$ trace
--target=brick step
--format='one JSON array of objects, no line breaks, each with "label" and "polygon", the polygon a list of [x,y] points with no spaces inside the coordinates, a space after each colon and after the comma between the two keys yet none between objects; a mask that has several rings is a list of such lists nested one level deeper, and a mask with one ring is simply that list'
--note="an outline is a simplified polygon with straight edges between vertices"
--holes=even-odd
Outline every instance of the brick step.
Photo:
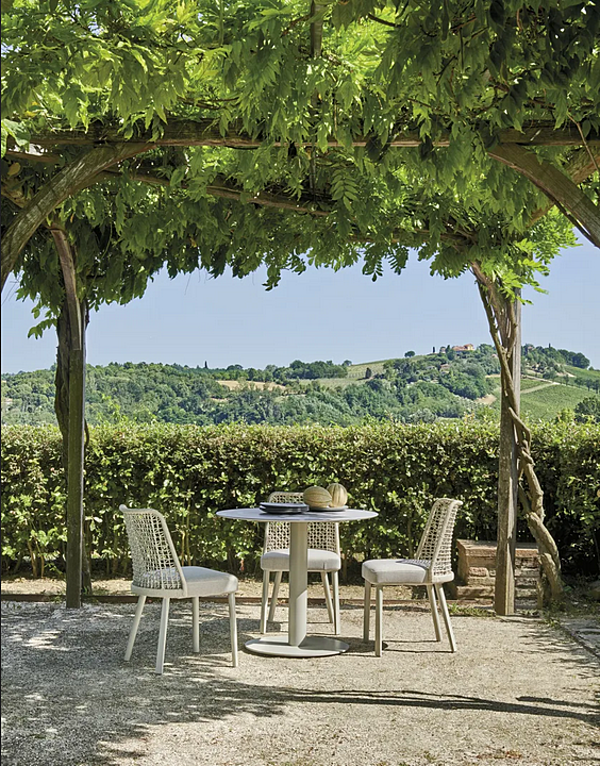
[{"label": "brick step", "polygon": [[[458,579],[458,584],[461,585],[484,586],[488,585],[493,586],[495,585],[495,577],[487,576],[489,577],[474,577],[470,576],[466,581]],[[537,571],[535,576],[521,577],[517,576],[515,582],[517,588],[526,587],[536,587],[537,579]]]},{"label": "brick step", "polygon": [[[458,539],[457,543],[458,555],[458,571],[457,581],[448,589],[456,600],[482,598],[493,598],[495,587],[497,545],[495,541],[475,541]],[[515,559],[515,597],[520,598],[536,598],[538,573],[538,555],[537,546],[533,543],[517,543]]]},{"label": "brick step", "polygon": [[[493,600],[494,596],[494,585],[469,585],[450,583],[446,586],[451,599],[460,601],[463,600],[471,600],[475,599],[488,598]],[[535,587],[520,587],[517,585],[515,593],[516,598],[523,599],[535,599],[537,595],[537,591]]]}]

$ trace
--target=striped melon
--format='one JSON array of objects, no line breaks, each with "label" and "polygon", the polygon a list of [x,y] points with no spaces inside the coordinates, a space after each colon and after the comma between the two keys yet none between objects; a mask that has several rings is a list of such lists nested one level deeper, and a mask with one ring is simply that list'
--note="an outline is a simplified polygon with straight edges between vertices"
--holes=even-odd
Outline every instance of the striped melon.
[{"label": "striped melon", "polygon": [[327,487],[327,491],[328,491],[332,498],[332,503],[331,503],[333,507],[341,507],[347,504],[348,497],[348,493],[346,489],[342,484],[336,483],[332,483]]},{"label": "striped melon", "polygon": [[306,489],[303,494],[303,501],[311,508],[323,509],[329,507],[332,502],[332,498],[329,492],[325,488],[317,486],[313,486]]}]

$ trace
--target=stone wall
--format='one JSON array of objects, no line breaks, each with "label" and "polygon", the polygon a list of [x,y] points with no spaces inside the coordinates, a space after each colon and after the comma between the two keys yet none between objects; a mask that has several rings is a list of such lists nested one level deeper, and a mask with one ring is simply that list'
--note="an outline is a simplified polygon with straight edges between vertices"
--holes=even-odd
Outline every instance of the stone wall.
[{"label": "stone wall", "polygon": [[[448,585],[448,590],[452,598],[462,600],[494,598],[497,546],[495,541],[475,541],[458,539],[457,543],[458,555],[458,574],[454,582]],[[516,550],[516,561],[515,576],[516,598],[525,598],[530,599],[536,597],[536,584],[538,576],[538,552],[535,543],[518,543]]]}]

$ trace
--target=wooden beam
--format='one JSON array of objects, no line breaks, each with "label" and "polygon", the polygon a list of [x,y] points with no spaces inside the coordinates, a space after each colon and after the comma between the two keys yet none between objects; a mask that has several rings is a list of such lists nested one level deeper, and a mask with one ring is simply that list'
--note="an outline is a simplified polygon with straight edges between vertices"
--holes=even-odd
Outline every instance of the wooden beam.
[{"label": "wooden beam", "polygon": [[600,248],[600,210],[566,174],[553,165],[539,157],[522,146],[514,145],[509,146],[500,144],[489,151],[491,156],[515,170],[526,177],[539,188],[551,200],[561,208],[563,212],[567,212],[575,224],[581,231],[596,247]]},{"label": "wooden beam", "polygon": [[[146,143],[154,147],[171,146],[221,146],[233,148],[255,148],[266,144],[276,146],[288,145],[289,141],[272,141],[266,136],[248,134],[241,124],[232,124],[224,133],[219,130],[211,118],[197,121],[184,120],[172,121],[165,125],[162,136],[154,137],[151,131],[142,131],[134,138],[135,142]],[[553,123],[535,122],[521,130],[506,129],[499,132],[498,139],[501,144],[517,144],[525,146],[581,146],[583,142],[576,125],[568,125],[559,129],[554,128]],[[97,147],[124,144],[123,136],[119,129],[93,123],[87,130],[51,130],[35,133],[31,137],[31,144],[40,147],[54,147],[65,145]],[[404,125],[397,124],[390,129],[390,147],[419,147],[423,142],[418,130],[407,130]],[[446,132],[433,139],[433,145],[446,148],[450,142],[450,132]],[[600,146],[600,131],[591,131],[586,140],[589,147]],[[358,135],[353,138],[352,146],[366,146],[370,139],[369,135]],[[331,147],[341,146],[335,138],[330,137],[327,144]],[[301,144],[310,147],[313,143],[308,140]]]},{"label": "wooden beam", "polygon": [[[600,147],[590,151],[589,147],[577,149],[572,158],[562,169],[575,185],[581,184],[595,172],[597,171],[600,164]],[[548,199],[546,203],[532,214],[529,225],[532,225],[542,218],[555,204],[553,200]]]},{"label": "wooden beam", "polygon": [[[316,58],[321,56],[322,48],[323,26],[323,18],[321,17],[320,19],[312,22],[310,26],[311,46],[311,57]],[[324,7],[323,5],[318,5],[314,0],[311,3],[310,16],[314,17],[322,11]]]},{"label": "wooden beam", "polygon": [[52,179],[41,188],[30,202],[24,206],[8,229],[4,237],[1,258],[1,287],[3,288],[9,275],[17,264],[19,255],[39,226],[50,217],[55,208],[68,198],[89,185],[96,183],[98,174],[103,170],[118,162],[147,150],[147,145],[130,143],[96,148],[76,160],[57,173]]}]

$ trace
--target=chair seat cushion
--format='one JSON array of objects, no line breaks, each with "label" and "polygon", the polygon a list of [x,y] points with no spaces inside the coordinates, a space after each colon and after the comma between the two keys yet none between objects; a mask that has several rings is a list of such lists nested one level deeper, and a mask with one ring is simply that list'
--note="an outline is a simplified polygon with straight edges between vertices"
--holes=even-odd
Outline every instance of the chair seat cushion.
[{"label": "chair seat cushion", "polygon": [[183,566],[182,570],[187,584],[187,596],[182,589],[178,572],[175,568],[164,569],[146,573],[141,583],[132,583],[131,588],[132,592],[141,595],[167,597],[176,599],[180,598],[218,596],[236,592],[238,585],[238,581],[236,577],[225,572],[197,566]]},{"label": "chair seat cushion", "polygon": [[[338,571],[341,567],[341,559],[339,555],[333,551],[314,549],[308,549],[307,566],[307,571]],[[261,568],[266,571],[289,571],[290,565],[290,560],[289,549],[277,549],[266,552],[261,558]]]},{"label": "chair seat cushion", "polygon": [[392,560],[368,560],[362,564],[362,576],[368,582],[376,585],[391,584],[421,584],[427,581],[430,562],[406,559],[394,559]]},{"label": "chair seat cushion", "polygon": [[202,567],[194,566],[183,566],[182,568],[187,584],[187,588],[188,596],[216,596],[224,594],[234,593],[237,589],[238,585],[238,580],[235,576],[228,573]]}]

